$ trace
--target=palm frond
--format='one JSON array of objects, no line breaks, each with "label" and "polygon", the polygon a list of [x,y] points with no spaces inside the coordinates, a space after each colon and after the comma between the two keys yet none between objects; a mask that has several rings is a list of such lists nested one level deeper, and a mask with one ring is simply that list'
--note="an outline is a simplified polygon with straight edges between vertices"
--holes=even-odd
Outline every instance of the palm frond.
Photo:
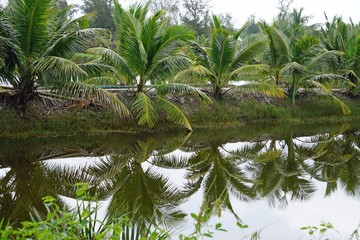
[{"label": "palm frond", "polygon": [[181,110],[174,104],[160,97],[157,97],[156,99],[158,103],[160,108],[166,113],[168,119],[173,122],[177,124],[181,125],[185,127],[190,131],[192,131],[192,129],[191,125],[189,121]]},{"label": "palm frond", "polygon": [[89,46],[93,46],[94,42],[106,43],[110,36],[109,30],[105,29],[95,28],[89,28],[91,29],[68,30],[64,34],[58,33],[54,33],[51,40],[47,44],[44,51],[42,52],[42,56],[61,56],[67,58],[73,58],[74,54],[80,52],[84,52]]},{"label": "palm frond", "polygon": [[263,93],[269,96],[280,97],[280,98],[285,97],[285,93],[283,89],[275,85],[263,82],[247,82],[247,83],[240,86],[235,87],[234,90],[236,91],[247,92],[251,92],[258,91]]},{"label": "palm frond", "polygon": [[332,66],[336,66],[337,68],[338,62],[338,58],[343,56],[344,54],[343,52],[337,51],[323,51],[322,53],[311,59],[310,65],[312,68],[313,69],[317,71],[324,71],[333,70],[329,68]]},{"label": "palm frond", "polygon": [[239,68],[235,70],[231,73],[229,75],[230,77],[228,78],[233,79],[234,76],[241,77],[256,77],[254,76],[262,77],[268,75],[269,75],[270,69],[270,68],[268,65],[264,64],[255,64],[251,65],[246,65]]},{"label": "palm frond", "polygon": [[269,40],[269,44],[271,61],[270,65],[273,66],[280,66],[285,63],[289,62],[290,51],[287,42],[286,38],[282,32],[281,31],[269,26],[265,26],[264,28],[265,32],[267,35]]},{"label": "palm frond", "polygon": [[177,93],[189,93],[193,94],[197,96],[203,101],[206,103],[211,103],[212,101],[206,94],[199,89],[188,85],[187,84],[175,83],[168,83],[166,84],[156,85],[155,88],[160,95],[164,95],[170,93],[176,94]]},{"label": "palm frond", "polygon": [[111,76],[102,76],[98,77],[92,77],[88,78],[84,81],[85,83],[99,86],[100,85],[115,85],[119,83],[119,79],[115,77]]},{"label": "palm frond", "polygon": [[186,42],[188,42],[194,39],[194,33],[190,30],[183,26],[175,25],[166,28],[164,33],[162,33],[162,37],[160,38],[159,38],[157,46],[155,46],[156,52],[153,58],[153,59],[155,63],[164,58],[170,55],[174,55],[177,50]]},{"label": "palm frond", "polygon": [[116,69],[111,66],[105,64],[92,62],[88,62],[90,63],[78,64],[78,66],[86,72],[88,76],[98,76],[110,74],[117,74]]},{"label": "palm frond", "polygon": [[138,92],[134,98],[131,104],[131,110],[133,111],[139,125],[144,126],[142,125],[146,125],[151,128],[154,126],[158,118],[158,116],[154,107],[153,103],[149,97],[144,93],[140,92]]},{"label": "palm frond", "polygon": [[179,156],[167,156],[163,155],[161,156],[157,156],[152,159],[152,164],[154,164],[156,166],[166,169],[183,169],[189,166],[188,158]]},{"label": "palm frond", "polygon": [[193,65],[188,68],[177,73],[172,80],[175,82],[188,83],[200,82],[205,83],[206,79],[211,78],[215,78],[215,76],[209,69],[204,66],[200,65]]},{"label": "palm frond", "polygon": [[226,71],[231,65],[233,61],[234,56],[236,49],[236,43],[234,39],[228,34],[224,32],[217,32],[216,34],[212,36],[212,39],[210,49],[210,53],[209,55],[214,68],[218,73],[219,76],[222,76],[222,73]]},{"label": "palm frond", "polygon": [[212,62],[211,61],[208,54],[206,49],[198,44],[199,43],[194,42],[191,44],[192,48],[191,48],[197,58],[197,62],[201,65],[208,69],[209,69],[210,72],[212,72],[214,71]]},{"label": "palm frond", "polygon": [[118,70],[118,73],[121,77],[124,82],[128,84],[132,84],[136,78],[130,68],[126,62],[119,54],[112,50],[107,48],[98,47],[96,48],[92,48],[87,50],[88,53],[99,55],[101,56],[103,61],[108,64],[112,66]]},{"label": "palm frond", "polygon": [[252,60],[257,56],[265,51],[265,50],[268,46],[268,41],[266,40],[261,40],[259,41],[251,42],[250,44],[241,49],[235,58],[232,65],[232,68],[236,68],[243,64],[244,64]]},{"label": "palm frond", "polygon": [[179,55],[175,55],[177,56],[169,56],[163,57],[160,61],[155,64],[154,64],[152,68],[148,70],[149,79],[151,79],[152,83],[156,83],[163,82],[169,79],[170,79],[176,74],[182,70],[183,70],[189,67],[191,63],[190,59],[185,56]]},{"label": "palm frond", "polygon": [[95,86],[79,82],[61,82],[53,85],[52,92],[62,97],[69,98],[73,97],[96,101],[108,107],[121,117],[127,117],[132,116],[130,112],[122,101],[115,95],[103,89],[101,89]]},{"label": "palm frond", "polygon": [[295,75],[300,75],[306,72],[307,70],[308,69],[304,66],[296,62],[292,62],[285,64],[281,71],[282,73],[290,76]]},{"label": "palm frond", "polygon": [[331,93],[324,85],[317,81],[317,80],[320,76],[316,77],[318,78],[315,77],[312,79],[307,80],[306,83],[307,85],[320,90],[320,91],[333,99],[335,103],[339,104],[342,109],[343,114],[345,115],[349,115],[352,113],[349,107],[342,101],[333,95]]},{"label": "palm frond", "polygon": [[52,12],[50,7],[53,2],[52,0],[29,0],[25,1],[21,0],[13,0],[9,2],[8,8],[9,7],[11,19],[15,24],[17,28],[15,33],[19,35],[18,36],[19,45],[27,57],[30,58],[34,57],[33,54],[39,53],[43,47],[47,43],[48,31],[47,27],[50,20]]},{"label": "palm frond", "polygon": [[39,73],[48,72],[54,77],[60,78],[61,77],[63,79],[55,79],[58,80],[74,80],[83,79],[89,75],[80,67],[80,66],[68,59],[59,57],[51,56],[47,57],[38,59],[38,61],[34,63],[34,72],[33,74]]},{"label": "palm frond", "polygon": [[137,141],[136,146],[135,144],[135,149],[131,151],[131,155],[134,156],[134,160],[135,158],[137,162],[142,163],[148,160],[152,155],[155,149],[155,140],[153,139],[149,139],[146,141]]}]

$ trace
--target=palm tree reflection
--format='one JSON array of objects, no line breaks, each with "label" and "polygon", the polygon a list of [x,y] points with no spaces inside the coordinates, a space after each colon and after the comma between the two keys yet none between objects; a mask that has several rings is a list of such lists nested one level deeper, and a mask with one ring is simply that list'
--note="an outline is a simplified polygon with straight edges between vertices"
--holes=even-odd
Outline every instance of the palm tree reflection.
[{"label": "palm tree reflection", "polygon": [[115,154],[107,158],[103,158],[101,162],[91,169],[90,172],[97,177],[96,183],[101,189],[101,198],[106,199],[110,199],[108,210],[109,219],[113,219],[119,216],[119,214],[127,216],[130,220],[136,232],[132,233],[133,235],[146,237],[146,229],[153,225],[158,226],[172,227],[182,222],[185,215],[179,208],[179,206],[187,196],[178,189],[163,173],[159,172],[155,164],[162,165],[159,159],[152,161],[153,157],[171,152],[179,147],[188,139],[189,135],[181,138],[162,140],[156,140],[151,138],[143,141],[138,141],[125,153],[119,154]]}]

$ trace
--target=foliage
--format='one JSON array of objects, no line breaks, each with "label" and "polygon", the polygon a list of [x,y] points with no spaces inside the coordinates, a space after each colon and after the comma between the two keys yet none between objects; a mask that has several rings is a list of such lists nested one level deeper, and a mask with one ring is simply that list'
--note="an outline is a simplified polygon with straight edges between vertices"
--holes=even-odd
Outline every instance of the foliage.
[{"label": "foliage", "polygon": [[[115,74],[107,76],[104,81],[116,83],[120,79],[129,86],[136,86],[136,92],[131,103],[131,108],[139,125],[145,125],[151,128],[156,124],[158,117],[157,108],[164,112],[169,120],[184,126],[191,131],[192,129],[190,124],[186,117],[177,106],[165,99],[163,96],[170,92],[174,93],[179,92],[191,92],[200,97],[208,100],[207,96],[194,88],[183,84],[167,84],[174,74],[188,66],[189,60],[185,55],[182,48],[186,42],[193,39],[193,33],[186,28],[179,26],[168,26],[168,18],[163,18],[163,12],[159,11],[148,18],[149,6],[150,2],[144,5],[134,5],[128,10],[123,9],[119,3],[115,3],[114,17],[118,34],[118,41],[119,45],[117,51],[103,48],[98,48],[90,49],[90,52],[101,56],[101,61],[112,66],[117,70]],[[153,88],[160,94],[151,98]],[[147,84],[150,83],[154,86],[148,89]]]},{"label": "foliage", "polygon": [[[323,238],[327,231],[332,230],[336,231],[331,223],[327,222],[320,222],[322,223],[318,226],[309,226],[301,227],[300,230],[306,231],[311,238],[315,240],[315,239],[319,239],[319,240]],[[318,236],[318,237],[316,236],[317,234]]]},{"label": "foliage", "polygon": [[115,25],[112,17],[113,1],[114,0],[83,0],[83,4],[79,8],[86,14],[95,13],[95,17],[94,17],[93,21],[90,22],[90,27],[97,28],[103,28],[108,29],[113,33],[115,33]]},{"label": "foliage", "polygon": [[180,7],[182,3],[182,0],[153,0],[151,6],[150,4],[151,13],[155,13],[161,10],[165,12],[165,16],[164,17],[169,19],[169,24],[173,25],[181,23],[180,22]]},{"label": "foliage", "polygon": [[[218,17],[213,16],[213,21],[211,27],[211,32],[210,47],[205,47],[201,46],[197,43],[192,43],[192,48],[195,60],[191,66],[178,74],[176,80],[187,81],[197,80],[207,81],[211,84],[215,98],[222,98],[224,93],[223,90],[232,81],[241,81],[243,76],[247,76],[251,74],[258,74],[264,71],[262,65],[250,65],[251,62],[266,49],[267,41],[256,36],[242,41],[238,39],[240,34],[247,26],[246,24],[236,35],[232,35],[230,31],[223,28]],[[276,96],[283,96],[283,91],[275,86],[267,83],[253,82],[251,81],[235,89],[247,91],[249,90],[258,90]]]},{"label": "foliage", "polygon": [[[292,103],[295,103],[297,93],[301,87],[312,90],[316,93],[326,95],[333,99],[335,103],[339,104],[342,108],[344,114],[347,115],[351,113],[350,109],[340,100],[331,93],[330,86],[338,84],[352,86],[351,82],[342,76],[333,72],[337,67],[336,63],[337,58],[341,56],[341,52],[337,51],[329,51],[322,46],[316,37],[309,35],[304,35],[299,38],[295,37],[288,38],[282,31],[275,27],[263,23],[262,27],[269,40],[269,48],[264,54],[265,62],[268,62],[270,79],[280,84],[284,79],[288,88],[288,95]],[[290,29],[294,29],[293,25]]]},{"label": "foliage", "polygon": [[[10,1],[6,9],[0,9],[0,50],[1,54],[0,75],[0,82],[12,86],[3,93],[6,102],[16,107],[22,115],[25,111],[27,104],[31,99],[48,94],[49,89],[54,88],[68,94],[62,97],[86,98],[82,95],[73,94],[71,90],[73,84],[76,89],[80,89],[85,95],[89,87],[82,85],[81,81],[91,76],[99,75],[104,71],[112,71],[107,67],[100,64],[77,64],[72,60],[76,53],[85,51],[85,49],[96,44],[105,43],[109,38],[109,31],[102,29],[88,28],[89,16],[72,19],[67,18],[71,8],[65,8],[62,12],[55,11],[55,0],[16,0]],[[105,105],[126,111],[123,107],[119,99],[105,97],[100,99],[91,94],[86,100],[94,99],[102,102],[106,99]],[[110,96],[101,89],[91,88],[91,92],[96,93],[102,96]],[[125,112],[118,112],[120,116]],[[66,92],[64,85],[68,87]],[[45,90],[39,89],[45,86]]]},{"label": "foliage", "polygon": [[207,35],[209,34],[210,16],[210,8],[209,1],[207,0],[183,0],[183,7],[185,10],[183,14],[181,14],[181,19],[182,23],[190,27],[197,32],[197,36]]}]

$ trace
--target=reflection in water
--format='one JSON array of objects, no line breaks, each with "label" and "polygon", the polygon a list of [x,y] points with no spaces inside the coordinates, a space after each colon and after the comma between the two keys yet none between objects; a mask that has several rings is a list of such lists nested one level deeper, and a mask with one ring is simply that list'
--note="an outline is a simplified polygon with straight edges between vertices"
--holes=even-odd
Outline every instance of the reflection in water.
[{"label": "reflection in water", "polygon": [[[234,202],[260,201],[266,199],[270,206],[285,208],[294,200],[305,201],[315,194],[323,194],[316,186],[313,179],[326,183],[325,195],[329,196],[342,186],[349,195],[359,196],[360,191],[360,132],[349,128],[334,131],[315,133],[305,136],[294,131],[284,131],[279,134],[253,134],[237,132],[233,129],[228,132],[223,130],[211,138],[214,134],[195,133],[191,136],[183,133],[174,133],[170,135],[141,135],[105,136],[94,139],[64,139],[24,141],[2,141],[0,148],[0,168],[7,169],[0,177],[0,216],[7,221],[17,223],[30,218],[28,213],[35,209],[41,213],[45,213],[41,198],[48,195],[55,196],[61,204],[61,195],[72,198],[76,196],[73,185],[77,182],[89,182],[92,189],[102,200],[110,199],[107,211],[110,218],[126,214],[137,231],[132,234],[136,237],[144,234],[146,228],[152,225],[159,225],[169,228],[181,226],[185,213],[180,206],[196,193],[202,193],[202,200],[199,214],[220,215],[223,210],[231,212],[237,219],[241,218],[241,213],[234,210]],[[81,167],[66,167],[48,163],[47,159],[75,157],[99,156],[101,160],[91,166]],[[183,186],[179,186],[164,173],[168,169],[185,171]],[[191,154],[178,155],[172,154],[178,148]],[[229,146],[228,142],[237,143]]]}]

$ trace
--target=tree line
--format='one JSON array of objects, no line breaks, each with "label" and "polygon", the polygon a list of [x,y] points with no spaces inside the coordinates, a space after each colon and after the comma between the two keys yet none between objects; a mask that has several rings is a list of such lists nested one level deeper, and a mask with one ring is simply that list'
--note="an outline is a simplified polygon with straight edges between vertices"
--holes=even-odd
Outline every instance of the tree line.
[{"label": "tree line", "polygon": [[[83,99],[94,101],[109,107],[120,117],[134,117],[139,125],[153,127],[160,117],[159,112],[163,112],[168,119],[191,130],[191,124],[179,107],[165,98],[166,94],[189,93],[199,97],[206,103],[222,98],[228,91],[259,91],[271,96],[282,97],[286,95],[295,104],[300,87],[327,96],[342,107],[344,114],[350,114],[351,110],[338,98],[332,94],[331,86],[346,88],[349,93],[356,95],[359,89],[360,59],[360,29],[359,24],[345,22],[340,16],[329,19],[325,14],[326,22],[320,25],[308,25],[309,17],[304,15],[302,8],[290,10],[290,1],[282,1],[278,14],[270,24],[264,21],[255,22],[254,16],[238,30],[231,23],[231,17],[209,16],[210,8],[207,1],[183,0],[181,12],[178,8],[180,2],[161,0],[152,2],[136,3],[125,9],[118,1],[102,0],[103,1],[85,0],[81,8],[85,15],[75,18],[73,7],[68,5],[66,1],[40,0],[13,0],[6,6],[0,8],[0,81],[10,86],[0,90],[0,99],[8,105],[15,107],[21,115],[25,113],[28,102],[35,98],[49,98]],[[133,88],[133,96],[130,104],[126,104],[114,95],[98,87],[98,85],[123,83]],[[213,98],[194,86],[207,84],[211,86]],[[234,86],[230,83],[244,81],[241,86]]]}]

